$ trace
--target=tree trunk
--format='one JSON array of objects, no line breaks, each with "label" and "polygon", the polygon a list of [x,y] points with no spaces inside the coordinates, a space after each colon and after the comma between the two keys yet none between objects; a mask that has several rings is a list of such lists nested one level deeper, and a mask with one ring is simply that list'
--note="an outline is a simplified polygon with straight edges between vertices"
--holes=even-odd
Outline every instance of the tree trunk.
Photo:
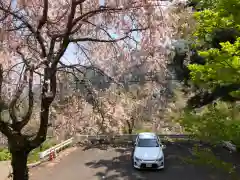
[{"label": "tree trunk", "polygon": [[131,116],[130,122],[129,120],[127,120],[128,130],[128,134],[132,134],[134,126],[134,120]]},{"label": "tree trunk", "polygon": [[27,180],[29,179],[27,163],[28,155],[29,153],[23,150],[18,150],[20,151],[16,151],[12,152],[10,151],[12,155],[11,166],[12,164],[13,174],[13,180]]}]

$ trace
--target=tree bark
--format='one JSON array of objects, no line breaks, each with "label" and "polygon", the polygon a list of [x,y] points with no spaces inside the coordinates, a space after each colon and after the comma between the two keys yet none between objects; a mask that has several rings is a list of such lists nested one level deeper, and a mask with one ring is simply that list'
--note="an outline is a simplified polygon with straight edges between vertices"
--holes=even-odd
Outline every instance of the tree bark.
[{"label": "tree bark", "polygon": [[127,120],[128,130],[128,134],[132,134],[134,126],[134,120],[132,117],[129,122],[129,120]]},{"label": "tree bark", "polygon": [[28,180],[29,178],[27,163],[28,155],[29,153],[27,151],[23,150],[19,150],[17,151],[13,151],[15,152],[10,151],[12,156],[11,165],[12,165],[13,173],[13,180]]}]

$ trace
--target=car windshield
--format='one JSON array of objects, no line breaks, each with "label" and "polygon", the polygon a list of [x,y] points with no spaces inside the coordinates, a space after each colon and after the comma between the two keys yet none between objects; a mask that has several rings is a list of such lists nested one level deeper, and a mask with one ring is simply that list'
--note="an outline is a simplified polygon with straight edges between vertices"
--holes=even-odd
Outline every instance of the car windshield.
[{"label": "car windshield", "polygon": [[139,139],[137,145],[139,147],[159,147],[159,144],[157,140],[155,139]]}]

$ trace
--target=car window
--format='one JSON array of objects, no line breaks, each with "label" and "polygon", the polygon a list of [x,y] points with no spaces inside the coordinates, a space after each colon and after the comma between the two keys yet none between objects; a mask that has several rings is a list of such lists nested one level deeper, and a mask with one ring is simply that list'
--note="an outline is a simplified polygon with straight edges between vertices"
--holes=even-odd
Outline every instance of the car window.
[{"label": "car window", "polygon": [[159,147],[160,146],[157,140],[158,139],[139,139],[137,143],[137,146],[140,147]]}]

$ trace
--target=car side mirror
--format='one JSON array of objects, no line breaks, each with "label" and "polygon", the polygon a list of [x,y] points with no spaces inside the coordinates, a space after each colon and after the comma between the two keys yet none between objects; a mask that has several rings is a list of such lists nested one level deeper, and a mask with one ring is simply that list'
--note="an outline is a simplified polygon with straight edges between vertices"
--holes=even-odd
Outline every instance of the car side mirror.
[{"label": "car side mirror", "polygon": [[166,145],[162,145],[164,144],[161,145],[162,149],[166,149]]}]

